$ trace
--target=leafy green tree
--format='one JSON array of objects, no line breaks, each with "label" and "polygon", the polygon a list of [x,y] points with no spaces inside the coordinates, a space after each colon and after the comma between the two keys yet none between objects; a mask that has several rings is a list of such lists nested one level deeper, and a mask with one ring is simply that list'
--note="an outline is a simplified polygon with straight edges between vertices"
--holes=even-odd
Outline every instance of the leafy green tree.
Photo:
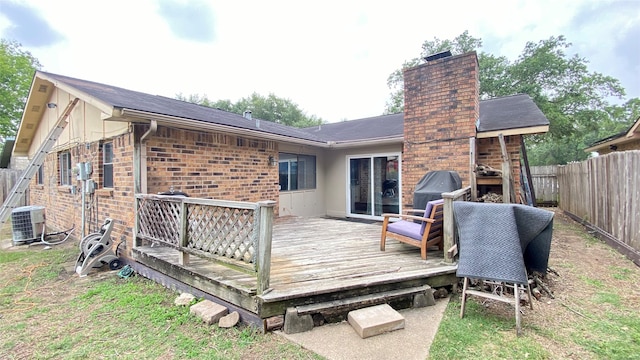
[{"label": "leafy green tree", "polygon": [[210,101],[206,96],[194,95],[193,94],[186,97],[180,94],[176,95],[178,99],[239,114],[243,114],[247,110],[251,111],[253,117],[290,126],[299,127],[307,127],[322,124],[323,120],[313,115],[309,116],[296,104],[290,100],[278,97],[271,93],[266,97],[254,92],[249,96],[241,99],[234,103],[229,100]]},{"label": "leafy green tree", "polygon": [[[480,94],[483,99],[524,93],[530,96],[550,121],[550,130],[548,134],[530,137],[528,144],[529,161],[534,165],[558,164],[585,159],[589,155],[582,150],[593,142],[629,125],[637,117],[640,99],[632,99],[622,105],[611,105],[607,100],[611,98],[623,98],[625,92],[618,79],[595,72],[590,72],[587,67],[588,61],[577,55],[569,56],[564,52],[572,45],[562,36],[554,37],[534,43],[528,41],[519,57],[513,63],[504,57],[481,52],[482,40],[470,36],[467,31],[452,40],[436,39],[424,42],[422,55],[438,52],[449,48],[455,54],[474,50],[478,51],[480,87]],[[391,94],[386,111],[390,113],[402,110],[402,70],[397,70],[388,77],[388,84],[391,89]],[[405,62],[404,66],[415,66],[423,61],[420,58]]]},{"label": "leafy green tree", "polygon": [[4,138],[15,136],[18,127],[33,78],[35,70],[40,69],[41,66],[38,60],[27,51],[22,49],[20,44],[14,41],[10,41],[5,39],[0,39],[0,138],[4,144]]}]

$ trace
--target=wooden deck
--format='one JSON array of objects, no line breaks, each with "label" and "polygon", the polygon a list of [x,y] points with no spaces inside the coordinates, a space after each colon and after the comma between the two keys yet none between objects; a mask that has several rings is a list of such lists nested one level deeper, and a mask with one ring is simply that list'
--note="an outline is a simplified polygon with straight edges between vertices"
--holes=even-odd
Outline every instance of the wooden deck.
[{"label": "wooden deck", "polygon": [[428,252],[427,261],[420,259],[420,249],[391,240],[387,241],[386,252],[379,251],[381,223],[367,223],[336,219],[287,217],[276,219],[273,229],[270,288],[261,295],[257,295],[255,275],[240,272],[204,259],[192,257],[188,265],[178,265],[179,256],[176,250],[160,246],[141,246],[133,249],[133,258],[143,265],[254,314],[261,319],[284,314],[288,307],[305,307],[310,313],[312,308],[320,309],[327,306],[321,304],[344,304],[350,298],[372,298],[372,294],[380,294],[381,298],[399,294],[399,290],[429,285],[433,287],[451,285],[457,282],[455,275],[456,265],[444,264],[443,253],[435,248]]}]

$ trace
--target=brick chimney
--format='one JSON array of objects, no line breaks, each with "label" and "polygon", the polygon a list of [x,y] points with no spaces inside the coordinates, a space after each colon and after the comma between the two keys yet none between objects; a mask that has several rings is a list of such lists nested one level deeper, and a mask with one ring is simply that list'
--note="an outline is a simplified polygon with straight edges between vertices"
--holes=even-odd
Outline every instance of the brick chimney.
[{"label": "brick chimney", "polygon": [[419,66],[404,70],[404,95],[405,99],[404,122],[404,143],[402,171],[403,191],[403,203],[407,208],[412,205],[415,185],[427,172],[437,170],[453,170],[458,172],[465,186],[469,186],[469,138],[476,136],[476,121],[479,116],[479,76],[477,55],[474,51],[460,55],[440,57]]}]

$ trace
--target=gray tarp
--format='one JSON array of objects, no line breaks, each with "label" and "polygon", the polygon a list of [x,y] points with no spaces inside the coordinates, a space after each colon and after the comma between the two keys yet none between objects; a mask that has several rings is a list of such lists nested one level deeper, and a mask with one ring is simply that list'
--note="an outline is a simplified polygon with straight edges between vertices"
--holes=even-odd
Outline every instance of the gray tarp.
[{"label": "gray tarp", "polygon": [[468,277],[519,283],[524,284],[527,280],[525,270],[546,273],[547,269],[552,235],[552,227],[553,213],[549,211],[518,204],[498,204],[455,201],[453,210],[459,237],[459,250],[460,256],[457,273],[457,277]]}]

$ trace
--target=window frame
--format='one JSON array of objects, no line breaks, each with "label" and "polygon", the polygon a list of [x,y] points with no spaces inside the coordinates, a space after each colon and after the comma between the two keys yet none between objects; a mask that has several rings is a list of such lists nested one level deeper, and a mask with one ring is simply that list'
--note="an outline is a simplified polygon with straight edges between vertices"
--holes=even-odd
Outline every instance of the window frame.
[{"label": "window frame", "polygon": [[59,153],[59,184],[62,186],[71,186],[73,181],[72,176],[71,155],[70,151],[63,151]]},{"label": "window frame", "polygon": [[36,177],[36,184],[39,185],[44,185],[44,164],[43,164],[39,166]]},{"label": "window frame", "polygon": [[[284,153],[279,154],[278,168],[280,191],[284,192],[295,191],[313,190],[317,189],[317,158],[315,155]],[[286,163],[286,169],[281,166]]]},{"label": "window frame", "polygon": [[[114,188],[114,176],[113,159],[114,155],[113,150],[113,142],[104,142],[102,148],[102,188]],[[108,152],[110,153],[110,162],[107,158]],[[106,150],[109,149],[109,151]]]}]

